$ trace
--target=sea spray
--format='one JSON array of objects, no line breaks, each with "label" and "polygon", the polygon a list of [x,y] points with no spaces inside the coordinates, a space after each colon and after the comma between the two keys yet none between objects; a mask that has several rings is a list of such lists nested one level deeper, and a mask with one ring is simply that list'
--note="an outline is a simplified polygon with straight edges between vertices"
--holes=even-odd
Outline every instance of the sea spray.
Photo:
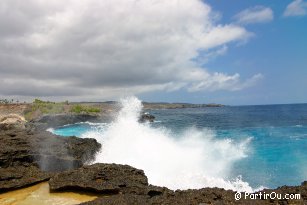
[{"label": "sea spray", "polygon": [[87,133],[82,137],[93,137],[103,144],[102,151],[96,156],[96,162],[127,164],[144,170],[150,183],[154,185],[165,186],[172,189],[182,189],[212,187],[218,187],[240,191],[253,191],[251,187],[239,177],[234,179],[229,178],[230,172],[233,164],[246,156],[248,143],[250,139],[237,143],[234,142],[230,139],[217,139],[213,131],[206,129],[199,130],[195,128],[191,128],[180,134],[175,136],[170,130],[163,128],[154,128],[147,124],[138,123],[138,118],[142,109],[141,101],[134,97],[130,97],[121,101],[122,108],[118,115],[117,119],[113,122],[102,132],[95,131]]},{"label": "sea spray", "polygon": [[[36,160],[41,170],[46,171],[60,171],[67,170],[71,169],[75,167],[74,162],[68,150],[67,144],[58,138],[54,137],[43,137],[42,139],[41,137],[37,144],[35,143],[36,146],[32,146],[32,149],[38,152],[39,154],[35,156],[35,160]],[[52,128],[47,130],[52,131]]]}]

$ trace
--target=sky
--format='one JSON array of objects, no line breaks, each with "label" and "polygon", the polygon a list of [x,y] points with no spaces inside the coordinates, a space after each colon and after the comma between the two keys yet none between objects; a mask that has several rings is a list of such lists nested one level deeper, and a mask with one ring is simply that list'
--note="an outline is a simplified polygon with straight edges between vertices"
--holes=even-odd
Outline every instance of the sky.
[{"label": "sky", "polygon": [[307,1],[303,0],[248,0],[188,0],[66,0],[28,0],[27,2],[18,0],[0,0],[0,98],[24,100],[30,101],[37,98],[59,101],[96,101],[117,100],[125,96],[134,95],[145,101],[160,102],[216,103],[232,105],[299,103],[307,103]]}]

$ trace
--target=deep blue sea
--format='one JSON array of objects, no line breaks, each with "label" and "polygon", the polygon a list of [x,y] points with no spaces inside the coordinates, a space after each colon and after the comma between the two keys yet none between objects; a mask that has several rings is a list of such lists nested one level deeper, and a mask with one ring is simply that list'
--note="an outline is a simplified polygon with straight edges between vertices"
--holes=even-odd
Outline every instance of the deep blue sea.
[{"label": "deep blue sea", "polygon": [[[249,106],[232,106],[200,108],[154,110],[147,111],[156,116],[156,121],[148,125],[149,129],[158,130],[162,130],[170,138],[180,138],[186,130],[195,129],[199,132],[190,132],[186,138],[192,138],[200,132],[209,131],[214,138],[204,142],[199,143],[196,141],[197,149],[203,145],[203,151],[198,153],[203,153],[217,156],[204,158],[196,163],[208,163],[208,166],[203,166],[199,169],[210,169],[212,162],[208,161],[224,162],[225,156],[232,155],[238,153],[233,149],[241,149],[241,146],[235,146],[244,140],[249,139],[243,150],[245,157],[240,156],[221,164],[227,171],[211,168],[217,172],[226,173],[220,176],[229,180],[239,176],[253,188],[262,187],[274,188],[284,185],[298,185],[305,180],[307,180],[307,104],[293,104],[289,105],[271,105]],[[102,142],[103,143],[104,132],[108,130],[108,124],[98,124],[80,123],[73,125],[67,126],[54,130],[56,134],[67,136],[73,135],[80,136],[85,136],[90,131],[94,131],[101,134]],[[188,155],[194,151],[181,148],[192,144],[179,143],[181,152],[186,152]],[[126,135],[127,131],[123,130],[123,132],[112,132],[112,136],[118,134]],[[190,161],[199,157],[193,153]],[[209,175],[218,176],[206,170],[203,171]],[[143,135],[138,132],[138,128],[135,128],[135,135]],[[209,134],[202,134],[200,137],[206,138]],[[138,137],[134,142],[142,144]],[[107,142],[105,146],[115,146]],[[207,152],[205,151],[213,147],[213,151]],[[231,140],[230,144],[224,139]],[[163,144],[162,140],[158,143]]]}]

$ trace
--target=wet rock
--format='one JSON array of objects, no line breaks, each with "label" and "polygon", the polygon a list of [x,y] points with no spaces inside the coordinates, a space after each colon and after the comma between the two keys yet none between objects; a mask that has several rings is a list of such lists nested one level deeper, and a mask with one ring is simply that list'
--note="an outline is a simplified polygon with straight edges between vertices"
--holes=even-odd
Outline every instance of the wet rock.
[{"label": "wet rock", "polygon": [[139,119],[139,122],[143,122],[141,123],[146,122],[154,122],[155,118],[156,117],[148,113],[145,113],[141,115]]},{"label": "wet rock", "polygon": [[51,178],[49,182],[51,192],[52,191],[60,191],[75,190],[90,191],[102,194],[108,194],[110,195],[122,193],[126,193],[143,194],[148,184],[147,178],[142,170],[137,169],[127,165],[107,164],[103,164],[99,163],[92,165],[83,167],[76,170],[68,171],[60,173]]},{"label": "wet rock", "polygon": [[12,190],[26,186],[32,185],[36,183],[48,180],[51,176],[53,174],[45,172],[42,171],[38,168],[34,166],[24,167],[26,166],[14,166],[16,167],[0,168],[0,192],[3,192]]}]

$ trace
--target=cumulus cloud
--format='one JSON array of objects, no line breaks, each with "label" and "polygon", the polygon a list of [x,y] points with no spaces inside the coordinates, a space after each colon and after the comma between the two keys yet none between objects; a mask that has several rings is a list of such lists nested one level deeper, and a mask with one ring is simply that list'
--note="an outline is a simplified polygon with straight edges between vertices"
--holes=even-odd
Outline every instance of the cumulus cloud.
[{"label": "cumulus cloud", "polygon": [[31,0],[26,2],[15,0],[0,0],[0,96],[51,96],[55,98],[65,96],[71,99],[94,99],[115,98],[123,94],[135,94],[159,90],[171,91],[181,89],[186,89],[190,91],[209,90],[234,90],[243,89],[255,76],[245,81],[241,81],[238,74],[232,75],[221,73],[212,73],[201,67],[198,61],[194,59],[201,55],[216,56],[226,51],[226,45],[233,42],[245,41],[252,35],[244,27],[233,25],[218,25],[215,14],[207,4],[197,0],[171,0],[167,1],[159,0],[140,1],[136,0],[89,0],[85,1],[79,0],[55,1]]},{"label": "cumulus cloud", "polygon": [[235,14],[234,19],[236,19],[236,22],[240,24],[245,24],[260,23],[264,23],[272,21],[274,17],[272,9],[267,7],[259,6],[254,6],[256,7],[249,8],[244,10],[240,12],[236,15]]},{"label": "cumulus cloud", "polygon": [[302,0],[295,0],[289,4],[284,12],[284,16],[303,16],[307,14],[307,2],[305,2]]}]

